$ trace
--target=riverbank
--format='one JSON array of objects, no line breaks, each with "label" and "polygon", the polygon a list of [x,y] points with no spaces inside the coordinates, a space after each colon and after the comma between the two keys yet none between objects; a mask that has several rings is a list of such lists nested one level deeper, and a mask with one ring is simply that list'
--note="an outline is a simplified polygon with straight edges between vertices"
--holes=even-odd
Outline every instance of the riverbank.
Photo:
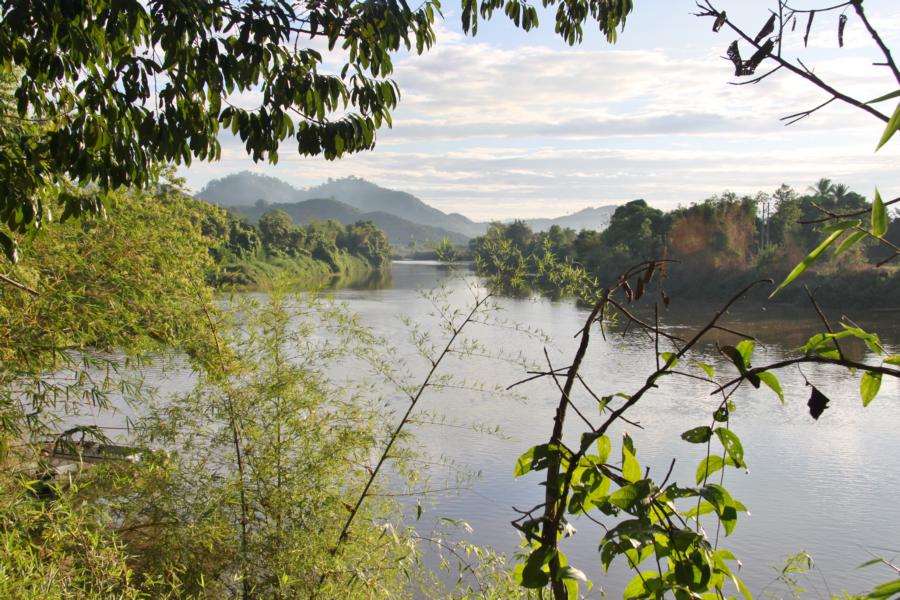
[{"label": "riverbank", "polygon": [[344,287],[362,284],[372,280],[382,280],[390,277],[390,264],[375,266],[364,259],[342,251],[335,256],[338,269],[334,269],[334,265],[310,256],[288,257],[280,257],[234,261],[219,265],[210,278],[210,282],[215,288],[242,291],[270,291],[276,281],[287,281],[290,287],[302,289],[315,289],[327,287]]}]

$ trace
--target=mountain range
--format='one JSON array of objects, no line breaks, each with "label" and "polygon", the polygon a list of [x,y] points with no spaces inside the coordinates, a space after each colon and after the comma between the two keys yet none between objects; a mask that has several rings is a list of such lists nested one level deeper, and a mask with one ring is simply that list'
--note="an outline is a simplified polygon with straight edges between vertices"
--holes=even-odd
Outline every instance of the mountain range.
[{"label": "mountain range", "polygon": [[[404,246],[414,243],[429,243],[447,239],[455,244],[465,244],[468,239],[482,234],[487,230],[489,223],[473,221],[458,213],[444,213],[406,192],[387,189],[357,177],[329,180],[323,184],[305,189],[298,189],[279,179],[246,171],[210,181],[196,196],[229,208],[255,221],[265,212],[274,208],[284,210],[298,223],[334,219],[343,223],[351,223],[362,220],[372,222],[385,231],[394,246]],[[524,219],[536,231],[544,231],[555,225],[577,229],[602,229],[606,227],[616,207],[610,205],[585,209],[573,214],[553,219]]]}]

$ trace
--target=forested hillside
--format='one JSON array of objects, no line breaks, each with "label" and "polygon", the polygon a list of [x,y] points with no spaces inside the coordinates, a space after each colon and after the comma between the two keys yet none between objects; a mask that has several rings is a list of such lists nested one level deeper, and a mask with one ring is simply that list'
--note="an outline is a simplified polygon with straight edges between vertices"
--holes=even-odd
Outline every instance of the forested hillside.
[{"label": "forested hillside", "polygon": [[209,182],[197,195],[206,200],[230,207],[253,218],[258,218],[265,209],[265,205],[272,205],[289,213],[297,222],[306,224],[334,218],[348,224],[357,220],[370,220],[387,232],[392,244],[404,248],[410,244],[435,243],[448,238],[452,243],[464,244],[470,237],[484,232],[486,225],[474,223],[461,215],[448,215],[426,204],[408,193],[386,189],[359,178],[337,179],[302,191],[278,179],[247,172],[242,172]]}]

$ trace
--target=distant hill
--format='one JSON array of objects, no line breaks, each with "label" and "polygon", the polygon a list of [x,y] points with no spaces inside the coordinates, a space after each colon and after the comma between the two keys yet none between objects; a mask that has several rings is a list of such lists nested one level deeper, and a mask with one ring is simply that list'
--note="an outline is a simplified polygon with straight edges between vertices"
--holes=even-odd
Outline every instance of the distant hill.
[{"label": "distant hill", "polygon": [[289,184],[277,178],[244,171],[240,173],[228,175],[220,179],[213,179],[198,193],[197,197],[226,207],[249,206],[260,200],[270,203],[290,203],[303,199],[298,196],[298,190]]},{"label": "distant hill", "polygon": [[458,245],[466,245],[468,238],[459,233],[425,225],[413,223],[395,215],[379,211],[365,212],[344,203],[331,199],[318,198],[298,202],[269,204],[265,203],[257,203],[251,206],[232,206],[231,210],[246,217],[255,222],[266,212],[273,209],[281,209],[291,216],[296,223],[307,224],[311,222],[333,219],[345,224],[354,223],[358,221],[371,221],[386,233],[392,245],[405,248],[411,241],[418,244],[439,242],[444,239]]},{"label": "distant hill", "polygon": [[[328,181],[320,185],[301,190],[277,178],[244,171],[211,181],[196,195],[200,198],[231,208],[255,220],[269,208],[276,207],[286,211],[299,223],[332,219],[347,223],[363,220],[370,220],[385,231],[395,246],[406,246],[410,241],[423,242],[436,242],[446,238],[457,244],[465,244],[469,238],[484,234],[489,223],[475,222],[458,213],[448,214],[426,204],[418,198],[406,192],[387,189],[357,177],[350,177]],[[616,206],[601,206],[594,208],[587,208],[573,214],[553,219],[530,219],[525,221],[536,231],[545,231],[555,224],[576,229],[606,229]]]},{"label": "distant hill", "polygon": [[564,228],[571,228],[577,231],[583,229],[603,230],[608,226],[611,218],[617,207],[612,205],[586,208],[573,214],[551,219],[525,219],[524,221],[531,226],[535,232],[548,231],[554,224]]},{"label": "distant hill", "polygon": [[315,199],[332,199],[367,213],[379,212],[394,215],[408,222],[459,234],[466,239],[485,233],[487,226],[483,223],[476,223],[459,214],[447,214],[426,204],[414,196],[405,192],[386,189],[360,178],[352,177],[328,181],[324,184],[303,190],[298,189],[276,178],[244,171],[211,181],[196,195],[201,198],[228,207],[251,206],[260,199],[272,204],[286,204]]},{"label": "distant hill", "polygon": [[473,237],[484,234],[488,226],[484,223],[477,223],[457,213],[448,214],[430,206],[411,194],[381,187],[364,179],[351,177],[329,181],[301,192],[303,198],[332,198],[350,205],[366,212],[378,211],[397,215],[409,221],[457,232],[469,237]]}]

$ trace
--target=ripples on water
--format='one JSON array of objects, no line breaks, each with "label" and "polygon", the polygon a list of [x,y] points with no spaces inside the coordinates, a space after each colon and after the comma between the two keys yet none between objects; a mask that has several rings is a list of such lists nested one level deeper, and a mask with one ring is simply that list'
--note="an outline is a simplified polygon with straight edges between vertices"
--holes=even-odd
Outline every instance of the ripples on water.
[{"label": "ripples on water", "polygon": [[[735,533],[722,542],[743,561],[742,577],[756,595],[771,581],[784,556],[807,549],[822,572],[802,581],[814,597],[828,596],[823,578],[832,590],[862,591],[891,576],[886,570],[854,568],[871,557],[868,550],[889,558],[900,553],[900,434],[900,390],[896,381],[885,380],[878,398],[864,411],[859,400],[858,380],[837,369],[808,365],[779,372],[787,400],[784,407],[769,389],[741,389],[733,398],[737,406],[730,425],[743,441],[749,472],[729,469],[725,485],[751,512],[740,517]],[[525,400],[459,390],[431,391],[420,402],[420,410],[441,413],[451,421],[501,427],[502,437],[461,428],[424,425],[416,426],[417,442],[434,457],[443,457],[482,474],[466,491],[439,497],[425,515],[466,520],[474,529],[470,540],[511,555],[520,539],[509,523],[516,516],[511,507],[530,508],[544,499],[537,475],[512,479],[513,464],[524,450],[548,440],[559,395],[551,381],[540,380],[521,387]],[[691,485],[705,447],[680,441],[681,431],[708,423],[718,401],[701,382],[670,375],[627,414],[645,429],[626,428],[635,441],[642,466],[651,466],[651,475],[661,480],[674,456],[673,479]],[[404,341],[401,314],[428,327],[435,324],[434,306],[417,293],[441,283],[459,303],[470,298],[464,282],[437,264],[396,263],[388,287],[347,288],[334,292],[363,322],[396,344],[392,357],[406,359],[421,378],[426,365]],[[653,342],[633,331],[624,337],[595,335],[581,372],[598,395],[635,391],[655,366]],[[778,361],[822,327],[805,311],[747,307],[733,310],[722,323],[757,336],[766,344],[754,353],[754,365]],[[589,313],[570,301],[503,299],[498,301],[504,318],[540,329],[554,337],[548,351],[556,368],[568,364],[575,350],[575,334]],[[620,562],[603,576],[596,547],[603,533],[585,519],[578,519],[578,535],[564,541],[563,551],[596,583],[592,597],[602,588],[616,598],[632,576]],[[445,366],[470,380],[507,385],[523,378],[522,367],[492,360],[452,358]],[[525,353],[532,361],[543,362],[543,343],[505,329],[475,325],[468,332],[490,348]],[[679,310],[676,298],[672,310],[660,318],[670,331],[684,337],[697,328],[716,308]],[[715,366],[717,375],[731,377],[734,371],[714,345],[736,342],[733,335],[710,334],[693,357]],[[145,375],[164,392],[187,392],[194,379],[185,363],[181,371],[164,378],[161,371],[147,369]],[[806,405],[809,393],[804,376],[833,400],[818,422],[809,417]],[[894,353],[899,353],[900,325],[886,315],[878,329]],[[598,416],[592,400],[585,394],[574,397],[587,415]],[[576,440],[582,431],[572,414],[566,439]],[[454,480],[455,469],[435,467],[433,477]],[[121,424],[121,416],[97,415],[104,425]],[[865,348],[854,348],[855,358],[866,359]],[[624,429],[609,432],[616,441]]]},{"label": "ripples on water", "polygon": [[[744,444],[749,472],[729,469],[724,485],[750,509],[750,516],[742,515],[734,534],[722,542],[743,561],[742,577],[755,594],[771,581],[784,556],[804,549],[811,553],[831,591],[861,591],[891,576],[885,570],[854,568],[871,557],[867,550],[890,557],[900,552],[900,505],[895,499],[900,487],[900,412],[897,381],[885,381],[878,398],[864,411],[859,400],[858,380],[837,369],[808,365],[779,372],[787,400],[784,407],[770,389],[741,389],[733,398],[737,406],[731,425]],[[509,522],[516,516],[510,507],[529,508],[542,501],[544,491],[535,475],[512,479],[514,461],[526,448],[548,440],[558,395],[552,382],[544,380],[523,386],[525,402],[457,390],[431,394],[422,401],[422,409],[441,412],[454,420],[500,426],[506,438],[428,424],[418,427],[418,440],[428,451],[466,465],[483,475],[467,491],[440,499],[429,514],[466,520],[474,529],[473,540],[511,555],[519,541]],[[703,383],[671,375],[628,413],[645,429],[627,428],[637,444],[639,460],[660,480],[675,456],[674,479],[691,485],[704,447],[680,441],[681,431],[707,423],[718,402]],[[416,288],[430,288],[440,279],[460,301],[465,300],[465,286],[434,266],[405,264],[395,266],[390,290],[342,290],[335,294],[367,323],[399,344],[400,313],[420,322],[434,322],[432,305],[416,296]],[[582,373],[599,395],[634,391],[655,367],[653,343],[637,332],[625,336],[594,337]],[[747,308],[733,310],[722,322],[759,337],[766,345],[757,349],[753,358],[757,366],[782,359],[822,327],[807,311]],[[548,348],[555,367],[569,364],[576,342],[572,336],[581,326],[588,312],[569,301],[500,299],[505,317],[552,333],[555,347]],[[616,596],[632,576],[620,565],[605,576],[601,573],[597,546],[602,533],[584,518],[575,523],[580,533],[563,543],[571,563],[583,569],[596,584]],[[449,364],[468,378],[507,385],[524,377],[521,368],[495,361],[469,359]],[[542,344],[502,329],[477,326],[469,331],[488,346],[523,352],[542,362]],[[718,375],[732,376],[734,369],[716,350],[715,343],[735,343],[733,335],[710,334],[695,357],[714,366]],[[662,315],[672,331],[686,336],[713,313],[713,306],[706,310]],[[805,404],[810,394],[804,376],[833,400],[818,422],[810,417]],[[879,330],[889,343],[899,340],[896,323],[885,317]],[[822,579],[816,574],[803,582],[814,596],[827,596]],[[569,440],[578,439],[581,423],[570,416]],[[597,415],[585,393],[578,401],[586,414]],[[414,363],[414,353],[401,345],[401,354]],[[857,348],[858,358],[865,358],[865,350]],[[617,440],[622,428],[610,435]]]}]

